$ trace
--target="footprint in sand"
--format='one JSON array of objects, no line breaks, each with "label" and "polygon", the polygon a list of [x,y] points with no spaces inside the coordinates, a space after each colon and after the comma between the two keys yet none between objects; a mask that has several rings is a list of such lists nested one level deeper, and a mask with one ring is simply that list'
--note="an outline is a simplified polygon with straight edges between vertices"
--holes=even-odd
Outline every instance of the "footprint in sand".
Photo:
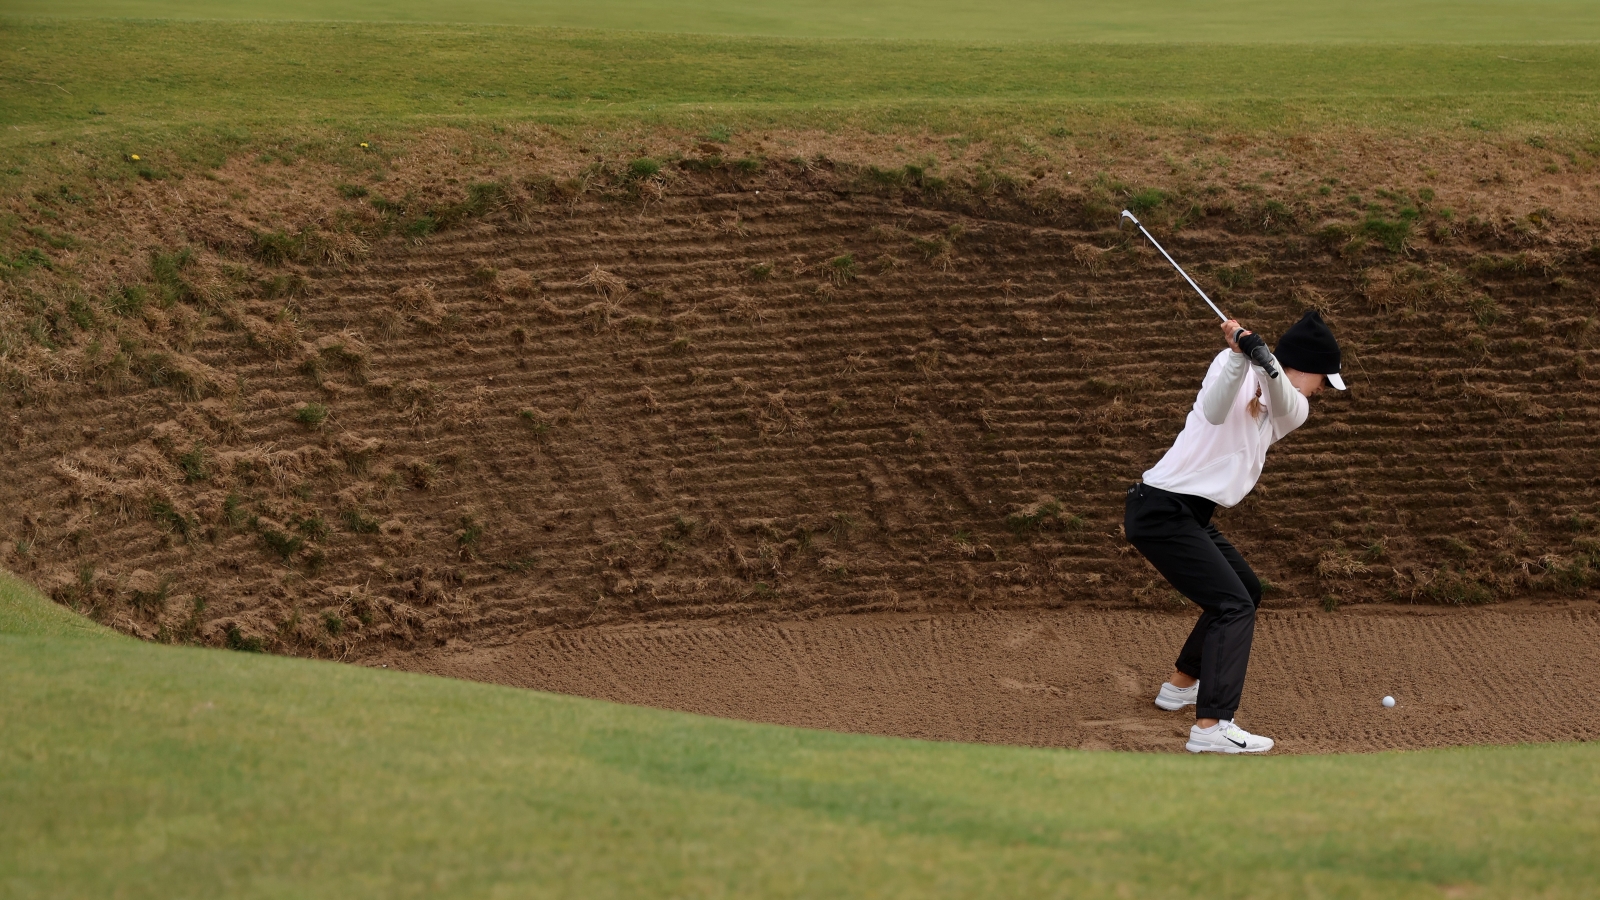
[{"label": "footprint in sand", "polygon": [[1146,693],[1141,685],[1141,681],[1138,675],[1130,669],[1123,667],[1118,667],[1108,673],[1116,690],[1128,696],[1141,697]]}]

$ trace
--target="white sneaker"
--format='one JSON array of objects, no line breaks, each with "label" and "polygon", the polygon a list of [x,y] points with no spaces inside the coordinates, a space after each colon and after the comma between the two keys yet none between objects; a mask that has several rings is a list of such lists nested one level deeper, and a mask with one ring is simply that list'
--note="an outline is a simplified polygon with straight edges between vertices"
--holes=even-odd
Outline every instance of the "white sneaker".
[{"label": "white sneaker", "polygon": [[1199,681],[1194,685],[1188,688],[1179,688],[1168,682],[1163,683],[1155,700],[1155,705],[1164,710],[1175,711],[1197,703]]},{"label": "white sneaker", "polygon": [[1191,753],[1214,752],[1233,754],[1244,753],[1259,753],[1269,751],[1275,743],[1272,739],[1248,733],[1229,720],[1223,720],[1211,729],[1202,731],[1198,725],[1192,726],[1186,749]]}]

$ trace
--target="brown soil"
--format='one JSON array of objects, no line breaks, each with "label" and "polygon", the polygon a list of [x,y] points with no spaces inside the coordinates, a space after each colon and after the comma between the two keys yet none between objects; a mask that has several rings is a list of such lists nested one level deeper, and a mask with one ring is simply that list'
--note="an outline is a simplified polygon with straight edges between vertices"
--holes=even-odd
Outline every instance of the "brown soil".
[{"label": "brown soil", "polygon": [[[464,646],[379,656],[372,664],[718,716],[843,731],[942,740],[1126,750],[1181,752],[1194,711],[1162,712],[1151,702],[1194,618],[1187,615],[1131,610],[1035,610],[942,614],[869,614],[808,622],[614,627],[525,636],[509,644],[479,649]],[[1261,616],[1239,724],[1277,739],[1281,752],[1358,752],[1472,744],[1600,739],[1600,708],[1590,700],[1600,661],[1600,610],[1583,603],[1560,609],[1520,607],[1455,611],[1368,607],[1357,613],[1266,611]],[[1393,710],[1380,706],[1385,694],[1398,698]]]},{"label": "brown soil", "polygon": [[[1218,341],[1210,315],[1148,246],[1109,225],[1136,186],[1169,192],[1146,219],[1233,314],[1272,336],[1311,305],[1324,309],[1347,347],[1350,394],[1318,397],[1310,423],[1274,450],[1258,490],[1218,521],[1270,583],[1269,610],[1402,602],[1460,605],[1533,598],[1592,603],[1600,570],[1600,417],[1592,382],[1599,277],[1592,157],[1485,142],[1261,139],[1256,144],[1174,134],[1137,147],[1116,136],[1060,140],[1010,163],[1003,152],[943,160],[944,185],[900,167],[890,137],[792,135],[737,148],[680,143],[683,160],[652,179],[627,175],[628,148],[599,159],[578,143],[422,145],[368,173],[237,159],[214,172],[147,184],[44,185],[11,212],[41,234],[71,231],[77,249],[48,249],[57,266],[0,280],[4,560],[64,603],[144,637],[360,660],[460,641],[484,648],[574,626],[744,618],[754,629],[839,612],[961,613],[1108,606],[1170,611],[1178,600],[1119,536],[1121,493],[1171,442]],[[333,188],[350,178],[392,201],[390,214]],[[151,252],[194,251],[163,288]],[[470,181],[499,185],[486,204],[463,204]],[[1401,244],[1382,246],[1408,207],[1418,210]],[[74,299],[86,296],[95,327],[73,326]],[[133,311],[116,299],[142,284],[149,301]],[[426,211],[444,231],[405,238]],[[958,152],[926,135],[910,151]],[[761,153],[759,173],[730,162]]]}]

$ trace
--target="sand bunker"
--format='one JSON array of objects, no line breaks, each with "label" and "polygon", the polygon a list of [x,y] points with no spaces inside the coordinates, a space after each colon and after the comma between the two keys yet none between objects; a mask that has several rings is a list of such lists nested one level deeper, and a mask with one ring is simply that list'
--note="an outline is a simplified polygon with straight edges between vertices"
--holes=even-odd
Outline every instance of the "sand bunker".
[{"label": "sand bunker", "polygon": [[[1151,702],[1193,620],[1186,615],[1121,610],[1029,610],[939,615],[872,614],[781,624],[608,628],[530,636],[503,646],[389,655],[373,664],[711,715],[799,726],[927,739],[1180,753],[1194,711],[1162,712]],[[1279,740],[1279,751],[1294,753],[1361,752],[1468,744],[1600,739],[1600,710],[1590,700],[1595,671],[1600,671],[1600,609],[1581,606],[1457,611],[1368,608],[1359,613],[1265,612],[1261,616],[1240,723]],[[1393,710],[1379,705],[1386,693],[1399,699]]]},{"label": "sand bunker", "polygon": [[[1111,227],[1120,194],[1012,183],[928,192],[908,176],[769,161],[758,174],[686,159],[670,180],[568,189],[536,172],[512,173],[452,208],[446,231],[412,240],[330,228],[268,233],[235,221],[230,191],[258,175],[242,164],[175,189],[137,186],[139,205],[178,204],[194,253],[150,257],[162,298],[117,313],[117,356],[102,341],[5,358],[5,563],[74,608],[142,637],[406,666],[703,712],[881,733],[1075,746],[1166,747],[1180,720],[1145,707],[1186,623],[1182,602],[1120,538],[1121,495],[1175,435],[1218,340],[1210,314],[1145,243]],[[1585,232],[1532,203],[1573,196],[1550,174],[1529,181],[1459,180],[1432,204],[1384,190],[1362,209],[1331,191],[1275,197],[1220,187],[1145,216],[1231,313],[1272,336],[1312,306],[1324,310],[1346,346],[1349,394],[1318,396],[1310,422],[1275,449],[1257,491],[1217,520],[1270,585],[1246,720],[1300,751],[1590,736],[1594,720],[1556,703],[1571,672],[1592,669],[1600,510],[1593,372],[1600,258]],[[301,179],[283,211],[327,223],[376,221],[375,202]],[[1440,616],[1327,616],[1322,610],[1414,602],[1445,610]],[[1577,603],[1586,613],[1460,612],[1488,601]],[[1384,692],[1403,698],[1386,716],[1373,705]]]}]

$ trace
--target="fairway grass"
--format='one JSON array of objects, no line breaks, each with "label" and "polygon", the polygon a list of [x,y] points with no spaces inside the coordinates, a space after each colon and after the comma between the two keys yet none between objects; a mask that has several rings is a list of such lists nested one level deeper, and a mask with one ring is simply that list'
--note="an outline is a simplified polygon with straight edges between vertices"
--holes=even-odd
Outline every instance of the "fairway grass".
[{"label": "fairway grass", "polygon": [[199,128],[245,140],[254,132],[339,131],[353,136],[375,130],[506,122],[763,125],[960,131],[977,127],[1056,131],[1127,124],[1217,130],[1366,128],[1476,130],[1531,124],[1548,131],[1594,135],[1600,124],[1600,44],[1229,45],[1012,43],[774,39],[448,25],[179,22],[0,18],[0,148],[88,142],[109,135],[165,136],[177,141]]},{"label": "fairway grass", "polygon": [[810,0],[804,3],[742,2],[738,0],[603,0],[542,0],[536,3],[501,0],[286,0],[269,4],[254,0],[9,0],[8,7],[17,14],[140,18],[440,22],[804,37],[1236,43],[1286,41],[1407,41],[1411,42],[1568,41],[1600,39],[1600,17],[1586,0],[1335,0],[1289,3],[1278,0],[1016,0],[987,4],[945,0]]},{"label": "fairway grass", "polygon": [[704,718],[409,674],[242,653],[144,644],[85,624],[9,577],[0,584],[0,889],[9,897],[385,896],[714,897],[1197,896],[1580,897],[1600,879],[1600,751],[1590,745],[1495,747],[1345,757],[1201,758],[941,744],[816,732]]}]

